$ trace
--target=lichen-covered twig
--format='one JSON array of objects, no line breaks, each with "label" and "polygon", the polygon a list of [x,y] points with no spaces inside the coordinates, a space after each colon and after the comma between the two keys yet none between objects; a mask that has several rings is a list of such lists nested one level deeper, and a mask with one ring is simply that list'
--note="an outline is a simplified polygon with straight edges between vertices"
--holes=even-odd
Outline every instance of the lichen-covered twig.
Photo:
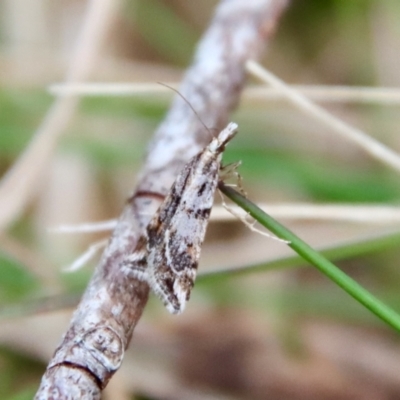
[{"label": "lichen-covered twig", "polygon": [[[199,152],[210,140],[210,135],[183,99],[177,96],[168,114],[156,133],[144,164],[138,184],[133,194],[128,200],[101,260],[73,317],[69,328],[49,364],[35,399],[100,399],[101,391],[120,365],[136,324],[140,317],[147,301],[149,289],[147,284],[127,276],[121,269],[121,262],[134,251],[140,231],[145,227],[168,191],[177,174],[190,158]],[[245,80],[245,61],[258,58],[273,30],[280,15],[286,4],[286,0],[224,0],[219,5],[209,28],[199,44],[193,65],[189,69],[180,88],[182,94],[194,108],[204,123],[212,129],[220,130],[227,122],[229,113],[236,105]]]}]

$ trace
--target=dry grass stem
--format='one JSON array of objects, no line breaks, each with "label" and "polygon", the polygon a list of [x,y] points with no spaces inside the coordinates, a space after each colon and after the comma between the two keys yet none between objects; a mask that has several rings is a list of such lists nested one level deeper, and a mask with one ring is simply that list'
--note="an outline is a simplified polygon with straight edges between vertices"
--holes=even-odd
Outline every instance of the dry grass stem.
[{"label": "dry grass stem", "polygon": [[[280,204],[258,203],[259,207],[269,214],[278,219],[291,220],[311,220],[353,222],[369,224],[387,224],[400,222],[400,208],[396,206],[375,205],[333,204],[284,203]],[[50,233],[63,234],[95,233],[109,231],[116,227],[117,219],[95,222],[88,222],[81,224],[62,225],[50,229]],[[222,206],[215,205],[212,210],[210,220],[216,222],[235,220],[235,216],[229,212]],[[232,205],[229,208],[242,217],[246,214],[240,207]]]},{"label": "dry grass stem", "polygon": [[[395,88],[375,87],[330,86],[318,85],[286,85],[311,100],[319,102],[358,103],[385,105],[400,105],[400,89]],[[159,94],[163,94],[174,95],[164,87],[156,83],[130,82],[124,83],[88,83],[66,84],[54,84],[49,87],[48,91],[54,95],[104,96],[129,96]],[[273,88],[263,85],[255,85],[244,88],[242,97],[244,101],[260,100],[267,101],[286,100],[287,96],[278,88]],[[170,87],[178,88],[178,83],[168,83]]]},{"label": "dry grass stem", "polygon": [[319,106],[313,103],[297,91],[291,88],[259,64],[250,60],[247,64],[247,70],[259,79],[282,91],[293,104],[310,116],[322,123],[334,132],[355,143],[361,148],[373,157],[378,160],[396,170],[400,172],[400,155],[368,135],[359,129],[355,128],[344,122]]}]

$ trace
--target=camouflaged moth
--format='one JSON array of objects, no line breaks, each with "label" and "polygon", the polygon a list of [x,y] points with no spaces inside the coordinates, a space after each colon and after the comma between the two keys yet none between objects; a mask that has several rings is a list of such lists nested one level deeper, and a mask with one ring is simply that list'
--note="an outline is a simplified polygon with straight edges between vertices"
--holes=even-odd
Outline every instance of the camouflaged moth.
[{"label": "camouflaged moth", "polygon": [[188,300],[196,277],[199,258],[218,182],[222,156],[226,145],[236,135],[238,127],[236,123],[231,123],[214,138],[207,147],[188,162],[177,177],[168,194],[148,225],[144,234],[140,237],[135,252],[125,260],[123,267],[128,269],[127,274],[135,278],[147,282],[154,293],[162,300],[168,311],[176,315],[183,311]]}]

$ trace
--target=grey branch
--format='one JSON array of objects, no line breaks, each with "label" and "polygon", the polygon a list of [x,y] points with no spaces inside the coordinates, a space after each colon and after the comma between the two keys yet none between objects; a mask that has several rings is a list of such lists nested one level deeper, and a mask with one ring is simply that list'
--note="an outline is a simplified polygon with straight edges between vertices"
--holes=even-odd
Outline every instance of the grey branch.
[{"label": "grey branch", "polygon": [[[140,231],[145,227],[165,196],[181,168],[211,140],[210,135],[182,97],[176,96],[171,108],[165,119],[156,132],[145,161],[138,184],[125,206],[101,259],[77,309],[74,314],[69,327],[48,366],[35,399],[100,399],[102,390],[119,367],[131,339],[134,328],[140,318],[148,298],[149,289],[147,284],[131,278],[122,272],[120,267],[123,260],[135,250]],[[188,70],[179,90],[197,112],[204,124],[218,131],[227,123],[229,114],[237,104],[245,79],[245,62],[250,59],[258,59],[273,31],[281,13],[286,5],[286,0],[223,0],[217,8],[210,26],[199,44],[192,66]]]}]

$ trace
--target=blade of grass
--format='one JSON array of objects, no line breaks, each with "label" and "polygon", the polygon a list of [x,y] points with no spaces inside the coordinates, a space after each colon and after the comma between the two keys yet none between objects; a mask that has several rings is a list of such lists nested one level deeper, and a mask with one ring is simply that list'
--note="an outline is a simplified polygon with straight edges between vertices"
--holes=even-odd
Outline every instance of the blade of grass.
[{"label": "blade of grass", "polygon": [[221,192],[246,211],[262,225],[272,232],[278,237],[290,242],[288,245],[303,258],[313,265],[334,282],[378,317],[400,333],[400,316],[393,310],[374,296],[346,274],[290,231],[267,214],[256,205],[247,199],[232,188],[225,185],[222,182],[218,185]]}]

